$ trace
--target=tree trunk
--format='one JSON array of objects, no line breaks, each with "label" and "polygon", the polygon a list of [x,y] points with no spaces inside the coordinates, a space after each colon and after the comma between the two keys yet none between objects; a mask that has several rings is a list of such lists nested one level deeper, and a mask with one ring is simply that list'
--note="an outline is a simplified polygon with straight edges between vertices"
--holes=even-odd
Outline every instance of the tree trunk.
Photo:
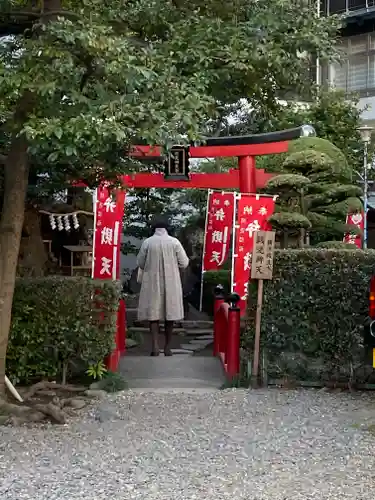
[{"label": "tree trunk", "polygon": [[4,380],[8,339],[11,322],[11,314],[18,259],[24,216],[24,211],[28,180],[29,164],[27,150],[27,142],[25,136],[20,136],[13,139],[4,169],[5,176],[3,204],[0,221],[0,399],[5,391]]},{"label": "tree trunk", "polygon": [[[4,193],[2,209],[0,217],[0,399],[4,399],[5,391],[5,375],[7,346],[11,322],[12,306],[19,252],[23,226],[25,205],[28,183],[29,170],[28,147],[26,136],[20,133],[28,116],[37,103],[37,96],[29,91],[25,91],[18,101],[12,121],[17,131],[14,133],[4,168],[5,179],[4,184]],[[45,0],[42,3],[44,15],[39,19],[42,23],[46,24],[56,19],[57,15],[49,15],[50,12],[61,10],[61,0]]]},{"label": "tree trunk", "polygon": [[[301,214],[305,216],[306,216],[306,210],[304,198],[304,189],[302,188],[300,192],[300,204]],[[305,246],[306,234],[306,230],[303,228],[301,228],[300,233],[299,244],[300,248],[303,248]]]},{"label": "tree trunk", "polygon": [[43,276],[45,273],[46,267],[48,260],[48,256],[45,245],[43,242],[40,217],[37,209],[26,205],[24,216],[24,220],[18,260],[17,276],[27,277],[34,276],[32,277]]},{"label": "tree trunk", "polygon": [[286,229],[284,232],[283,230],[282,239],[282,248],[284,249],[288,248],[288,232]]},{"label": "tree trunk", "polygon": [[301,230],[300,228],[299,243],[299,247],[302,248],[305,246],[305,235],[306,231],[303,227]]}]

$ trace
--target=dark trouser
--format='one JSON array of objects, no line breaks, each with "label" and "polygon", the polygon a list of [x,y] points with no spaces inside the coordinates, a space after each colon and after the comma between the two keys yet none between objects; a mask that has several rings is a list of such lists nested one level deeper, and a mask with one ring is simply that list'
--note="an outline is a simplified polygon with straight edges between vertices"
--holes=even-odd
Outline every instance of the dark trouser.
[{"label": "dark trouser", "polygon": [[[154,356],[159,354],[159,340],[160,326],[159,321],[150,321],[149,325],[150,327],[150,331],[152,338],[152,346],[151,355]],[[170,347],[173,331],[173,321],[165,321],[165,337],[164,354],[167,356],[173,355],[172,354]]]}]

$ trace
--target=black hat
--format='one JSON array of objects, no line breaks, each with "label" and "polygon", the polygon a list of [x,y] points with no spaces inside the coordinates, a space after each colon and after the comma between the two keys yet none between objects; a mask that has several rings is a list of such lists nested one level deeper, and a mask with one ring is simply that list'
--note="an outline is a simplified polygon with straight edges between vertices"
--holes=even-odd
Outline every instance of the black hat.
[{"label": "black hat", "polygon": [[155,215],[151,220],[150,224],[152,229],[160,229],[158,228],[168,229],[170,225],[167,217],[162,215]]}]

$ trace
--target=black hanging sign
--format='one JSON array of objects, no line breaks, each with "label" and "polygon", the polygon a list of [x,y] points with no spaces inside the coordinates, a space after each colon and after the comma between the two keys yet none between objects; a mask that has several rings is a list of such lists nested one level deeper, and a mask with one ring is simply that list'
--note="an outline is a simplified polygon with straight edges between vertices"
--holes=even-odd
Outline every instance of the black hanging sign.
[{"label": "black hanging sign", "polygon": [[173,146],[170,150],[167,158],[164,164],[164,175],[166,180],[189,180],[189,160],[190,156],[189,151],[189,147],[183,146]]}]

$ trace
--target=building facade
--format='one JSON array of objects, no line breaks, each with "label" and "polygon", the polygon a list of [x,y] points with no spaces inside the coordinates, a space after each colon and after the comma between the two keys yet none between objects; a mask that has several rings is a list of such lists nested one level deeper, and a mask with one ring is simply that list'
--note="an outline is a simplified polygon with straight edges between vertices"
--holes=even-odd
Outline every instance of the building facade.
[{"label": "building facade", "polygon": [[320,15],[327,15],[338,14],[344,16],[344,24],[341,34],[341,47],[343,56],[341,64],[334,64],[321,70],[321,83],[328,81],[331,86],[342,89],[348,92],[356,92],[360,97],[360,109],[367,107],[363,114],[363,121],[372,126],[375,126],[375,0],[322,0],[320,4]]}]

